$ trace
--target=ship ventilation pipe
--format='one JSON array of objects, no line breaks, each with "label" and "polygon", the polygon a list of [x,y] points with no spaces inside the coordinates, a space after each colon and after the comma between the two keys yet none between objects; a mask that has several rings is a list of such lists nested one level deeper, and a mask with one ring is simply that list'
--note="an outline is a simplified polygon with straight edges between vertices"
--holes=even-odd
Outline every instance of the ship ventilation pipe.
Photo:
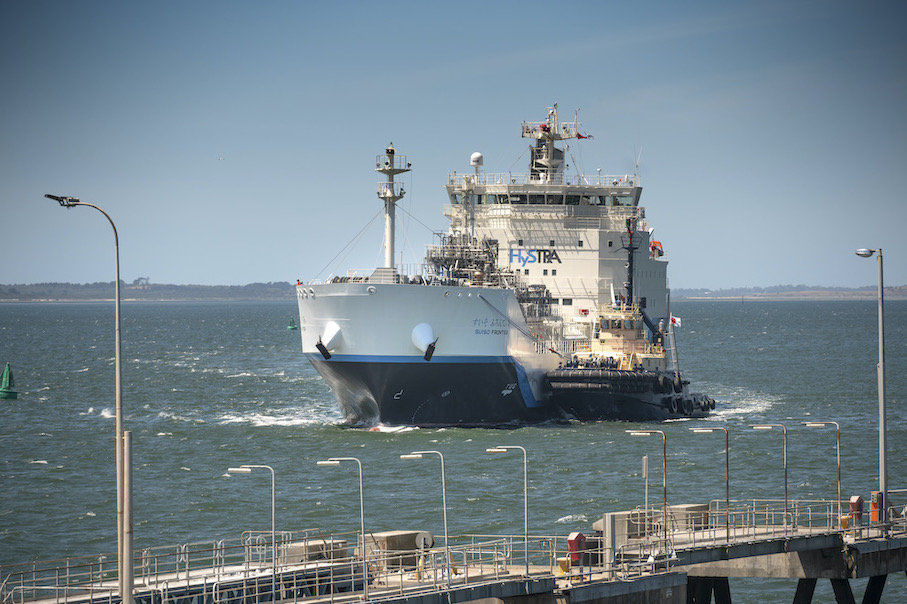
[{"label": "ship ventilation pipe", "polygon": [[319,337],[316,347],[326,360],[332,357],[329,350],[335,350],[340,344],[342,340],[342,333],[338,324],[333,321],[329,321],[325,327],[323,335]]},{"label": "ship ventilation pipe", "polygon": [[422,323],[417,325],[413,328],[411,336],[414,346],[423,353],[425,361],[430,361],[433,355],[438,338],[434,336],[432,326],[426,323]]}]

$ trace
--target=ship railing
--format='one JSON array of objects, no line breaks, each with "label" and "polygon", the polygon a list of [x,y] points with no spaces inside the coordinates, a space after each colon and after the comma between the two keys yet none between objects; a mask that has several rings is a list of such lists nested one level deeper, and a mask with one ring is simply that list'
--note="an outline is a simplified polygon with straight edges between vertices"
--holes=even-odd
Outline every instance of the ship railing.
[{"label": "ship railing", "polygon": [[[497,204],[480,204],[476,206],[476,216],[491,220],[496,218],[547,219],[598,221],[603,228],[625,228],[626,218],[636,218],[639,231],[643,230],[645,215],[644,208],[636,206],[567,205],[557,203],[543,204],[495,203]],[[445,204],[442,209],[445,216],[453,217],[462,213],[461,204]]]},{"label": "ship railing", "polygon": [[444,276],[433,272],[432,267],[426,264],[406,264],[397,266],[394,273],[387,272],[376,274],[376,269],[349,269],[345,276],[331,276],[324,280],[312,280],[306,285],[313,285],[325,283],[364,283],[387,284],[404,284],[434,286],[470,286],[473,282],[468,279]]},{"label": "ship railing", "polygon": [[459,187],[468,187],[474,184],[481,185],[510,185],[514,186],[544,184],[555,184],[582,187],[612,187],[629,188],[641,186],[641,180],[638,175],[628,174],[610,175],[598,173],[594,175],[586,174],[569,174],[561,173],[545,175],[545,181],[534,175],[523,173],[488,173],[484,172],[474,173],[460,173],[453,171],[448,174],[448,185]]}]

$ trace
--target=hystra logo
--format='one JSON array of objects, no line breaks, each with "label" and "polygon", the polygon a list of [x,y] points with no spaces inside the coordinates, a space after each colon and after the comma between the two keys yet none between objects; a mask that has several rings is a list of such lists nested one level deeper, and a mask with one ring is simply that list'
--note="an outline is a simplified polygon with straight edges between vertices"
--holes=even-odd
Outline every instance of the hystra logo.
[{"label": "hystra logo", "polygon": [[524,267],[528,264],[537,263],[541,263],[550,264],[555,262],[561,263],[558,253],[555,249],[542,249],[530,250],[510,249],[510,264],[517,263]]}]

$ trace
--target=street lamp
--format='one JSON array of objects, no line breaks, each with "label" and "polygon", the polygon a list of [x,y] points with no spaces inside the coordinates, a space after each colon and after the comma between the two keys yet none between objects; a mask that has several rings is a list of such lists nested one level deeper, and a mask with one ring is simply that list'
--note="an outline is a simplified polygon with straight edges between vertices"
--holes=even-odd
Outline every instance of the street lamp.
[{"label": "street lamp", "polygon": [[274,571],[273,579],[276,583],[277,561],[277,547],[275,525],[276,527],[276,478],[274,470],[271,466],[261,464],[257,465],[253,464],[247,464],[239,467],[234,467],[228,468],[228,473],[233,474],[250,474],[254,468],[266,469],[271,472],[271,529],[272,551],[272,564]]},{"label": "street lamp", "polygon": [[104,215],[113,229],[115,246],[115,402],[117,513],[119,586],[123,604],[133,604],[134,575],[133,568],[133,533],[131,476],[127,476],[126,458],[122,403],[121,324],[120,313],[120,272],[118,242],[118,235],[115,224],[105,211],[92,203],[82,202],[76,197],[46,194],[45,197],[56,201],[63,207],[70,209],[77,206],[86,206],[96,209]]},{"label": "street lamp", "polygon": [[664,531],[665,547],[667,547],[668,533],[667,502],[667,490],[666,467],[666,436],[664,432],[659,430],[626,430],[624,431],[632,436],[643,437],[647,437],[653,434],[660,434],[663,440],[663,507],[662,520]]},{"label": "street lamp", "polygon": [[836,447],[837,469],[837,504],[838,520],[840,523],[841,513],[841,468],[840,445],[840,428],[838,423],[833,421],[826,421],[818,422],[813,421],[809,422],[801,422],[808,427],[817,427],[819,428],[834,425],[836,432]]},{"label": "street lamp", "polygon": [[788,497],[788,489],[787,454],[787,431],[785,426],[781,424],[758,424],[749,426],[755,430],[771,430],[774,428],[781,428],[783,432],[783,456],[784,478],[784,514],[785,532],[787,529]]},{"label": "street lamp", "polygon": [[368,586],[367,561],[365,539],[364,508],[362,465],[359,459],[354,457],[337,457],[322,461],[317,461],[315,465],[322,466],[339,466],[341,461],[355,461],[358,467],[360,506],[361,539],[360,554],[362,558],[363,586],[363,598],[368,601]]},{"label": "street lamp", "polygon": [[447,517],[446,490],[445,472],[444,465],[444,456],[438,451],[414,451],[413,453],[400,455],[400,459],[422,459],[424,455],[429,454],[438,455],[440,459],[441,471],[442,504],[444,529],[447,584],[448,590],[451,586],[449,539]]},{"label": "street lamp", "polygon": [[525,576],[529,576],[528,538],[528,456],[525,448],[517,445],[512,445],[508,446],[500,446],[486,449],[486,453],[506,453],[508,449],[516,449],[521,450],[523,455],[524,483],[524,547],[525,569]]},{"label": "street lamp", "polygon": [[879,418],[879,470],[880,492],[882,499],[880,510],[884,510],[884,522],[888,521],[887,464],[886,441],[886,415],[884,357],[884,312],[883,259],[882,248],[872,249],[861,248],[855,252],[859,257],[870,258],[873,254],[878,251],[878,339],[879,359],[877,367]]},{"label": "street lamp", "polygon": [[725,454],[726,476],[726,539],[729,544],[730,542],[729,501],[729,436],[728,429],[719,427],[701,428],[689,428],[694,433],[705,433],[724,432],[725,438]]}]

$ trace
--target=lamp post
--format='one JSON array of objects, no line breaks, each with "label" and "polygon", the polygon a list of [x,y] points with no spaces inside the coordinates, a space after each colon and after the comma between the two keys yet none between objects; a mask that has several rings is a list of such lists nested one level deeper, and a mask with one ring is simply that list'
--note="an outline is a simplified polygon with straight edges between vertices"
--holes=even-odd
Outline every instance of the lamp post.
[{"label": "lamp post", "polygon": [[694,433],[705,433],[724,432],[725,438],[725,455],[726,477],[726,539],[729,544],[730,542],[729,503],[729,434],[727,428],[716,427],[712,428],[689,428]]},{"label": "lamp post", "polygon": [[528,538],[528,456],[525,448],[518,445],[512,445],[508,446],[500,446],[486,449],[486,453],[506,453],[508,449],[517,449],[522,451],[523,458],[524,498],[524,548],[525,570],[525,577],[529,576]]},{"label": "lamp post", "polygon": [[91,203],[81,201],[75,197],[46,194],[45,198],[55,200],[63,207],[70,209],[77,206],[86,206],[96,209],[104,215],[113,229],[115,248],[115,403],[117,510],[119,585],[123,604],[132,604],[134,584],[133,559],[133,536],[131,476],[127,477],[125,442],[123,423],[122,396],[121,330],[120,307],[120,272],[117,228],[112,219],[103,209]]},{"label": "lamp post", "polygon": [[322,466],[339,466],[341,461],[355,461],[358,467],[360,506],[360,529],[361,527],[360,553],[362,560],[363,584],[363,598],[368,601],[368,586],[367,563],[365,540],[364,507],[362,465],[359,459],[354,457],[334,457],[324,461],[317,461],[315,465]]},{"label": "lamp post", "polygon": [[664,432],[659,430],[626,430],[624,431],[632,436],[643,437],[647,437],[653,434],[660,434],[663,440],[663,505],[662,520],[664,531],[665,547],[667,547],[668,533],[667,504],[667,490],[666,467],[666,436]]},{"label": "lamp post", "polygon": [[246,464],[241,466],[228,468],[228,473],[233,474],[239,473],[244,474],[250,474],[254,468],[268,469],[271,474],[271,529],[272,551],[273,581],[276,582],[277,562],[277,551],[276,532],[275,528],[276,524],[276,478],[274,470],[271,466],[260,464]]},{"label": "lamp post", "polygon": [[837,507],[838,521],[840,521],[841,515],[841,468],[840,445],[840,428],[838,423],[833,421],[823,421],[821,422],[801,422],[808,427],[824,427],[834,425],[836,432],[836,447],[837,469]]},{"label": "lamp post", "polygon": [[888,521],[887,473],[886,428],[885,378],[884,365],[884,303],[883,270],[883,256],[881,248],[875,249],[860,248],[855,252],[859,257],[868,258],[878,251],[878,339],[879,359],[877,367],[879,419],[879,487],[882,498],[882,509],[884,513],[884,522]]},{"label": "lamp post", "polygon": [[449,541],[447,517],[446,488],[444,461],[443,454],[438,451],[415,451],[409,454],[400,455],[400,459],[422,459],[424,455],[429,454],[438,455],[440,459],[441,471],[442,504],[445,545],[447,584],[448,590],[451,584],[450,569],[450,560]]},{"label": "lamp post", "polygon": [[788,497],[788,488],[787,455],[787,431],[785,426],[781,424],[758,424],[749,426],[755,430],[771,430],[774,428],[781,428],[783,432],[783,456],[784,478],[784,516],[785,532],[787,529]]}]

